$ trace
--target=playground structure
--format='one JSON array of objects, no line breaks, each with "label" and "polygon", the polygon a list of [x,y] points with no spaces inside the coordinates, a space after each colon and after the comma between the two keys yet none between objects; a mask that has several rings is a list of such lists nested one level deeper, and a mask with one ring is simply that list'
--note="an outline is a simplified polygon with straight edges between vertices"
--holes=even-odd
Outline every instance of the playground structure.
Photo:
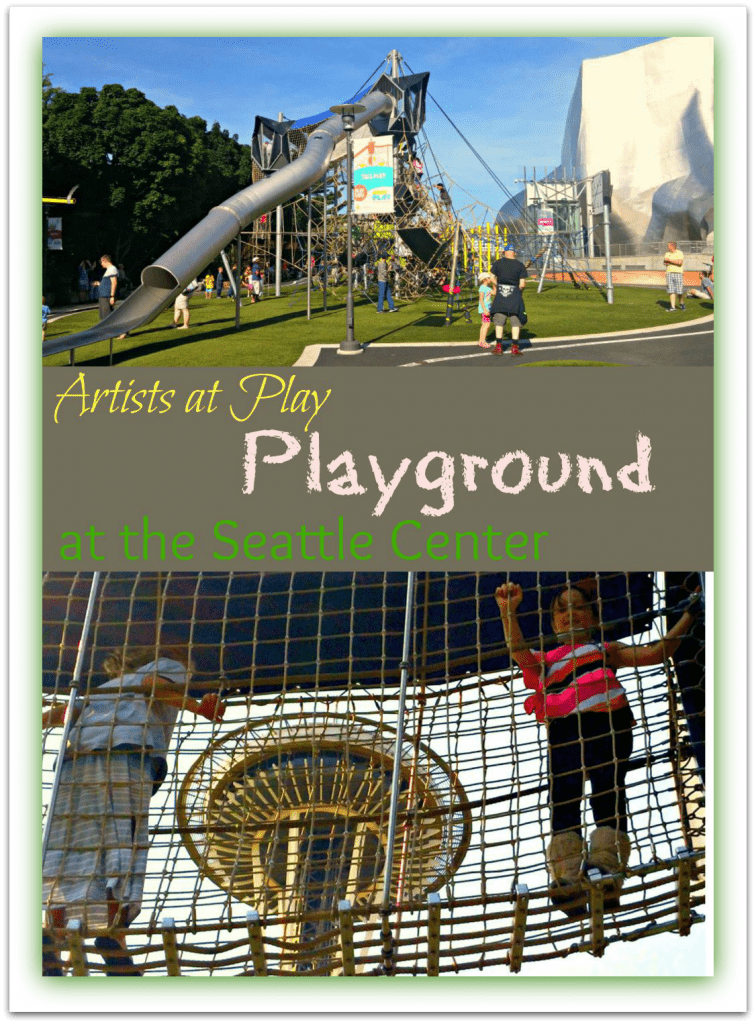
[{"label": "playground structure", "polygon": [[[127,931],[134,962],[148,975],[437,974],[473,971],[517,972],[538,961],[570,957],[572,973],[590,972],[589,956],[611,955],[613,943],[638,941],[666,931],[685,936],[704,921],[705,642],[700,619],[670,661],[659,667],[623,670],[622,679],[638,724],[627,786],[632,850],[619,909],[607,911],[602,887],[586,874],[587,911],[569,919],[549,902],[544,850],[549,834],[544,731],[523,709],[520,670],[510,662],[492,592],[505,573],[112,573],[46,573],[43,586],[45,698],[65,699],[78,655],[83,698],[102,680],[102,657],[111,647],[167,642],[188,644],[196,667],[190,693],[220,692],[228,706],[223,724],[179,720],[168,778],[150,806],[150,848],[142,913]],[[648,642],[666,631],[703,577],[698,573],[580,573],[509,573],[523,587],[522,628],[534,647],[549,642],[548,608],[552,597],[567,580],[596,579],[602,638]],[[72,923],[61,948],[72,975],[97,974],[103,969],[89,936]],[[48,799],[59,736],[45,734],[42,780]]]},{"label": "playground structure", "polygon": [[[275,271],[276,294],[280,296],[284,262],[297,280],[296,288],[307,286],[309,315],[313,286],[322,294],[323,308],[327,308],[329,291],[345,280],[348,247],[352,250],[355,284],[369,300],[374,263],[380,255],[393,254],[398,265],[394,293],[411,300],[454,279],[464,289],[466,305],[477,299],[477,274],[489,268],[510,241],[516,241],[519,258],[546,273],[546,264],[537,263],[547,247],[529,206],[509,225],[496,222],[496,212],[474,201],[456,206],[451,193],[464,196],[464,188],[448,178],[423,130],[429,73],[412,73],[395,50],[387,58],[388,69],[349,99],[367,107],[355,120],[354,146],[369,145],[373,136],[389,136],[393,139],[394,212],[359,216],[349,240],[346,225],[345,137],[340,117],[326,112],[295,121],[257,116],[252,133],[252,184],[209,213],[206,218],[141,273],[141,285],[98,324],[77,334],[50,339],[43,344],[43,356],[69,351],[72,365],[78,348],[109,339],[112,362],[113,339],[149,323],[220,255],[237,294],[237,327],[240,296],[225,249],[233,244],[237,268],[256,262]],[[569,276],[576,287],[600,286],[588,271],[571,267],[572,250],[558,231],[549,249],[551,272]],[[506,196],[510,192],[472,147],[473,155],[484,164]]]}]

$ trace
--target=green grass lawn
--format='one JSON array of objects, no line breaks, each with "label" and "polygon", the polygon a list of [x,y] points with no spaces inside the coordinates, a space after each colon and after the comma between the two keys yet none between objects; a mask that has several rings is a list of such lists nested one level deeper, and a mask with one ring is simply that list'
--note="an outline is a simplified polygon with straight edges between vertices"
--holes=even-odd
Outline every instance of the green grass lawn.
[{"label": "green grass lawn", "polygon": [[[172,330],[172,306],[162,312],[153,322],[121,341],[114,341],[114,366],[292,366],[307,345],[338,344],[345,335],[345,288],[329,293],[327,313],[323,311],[322,292],[312,292],[312,320],[306,319],[306,293],[303,284],[296,289],[286,286],[280,299],[270,298],[251,306],[245,297],[238,332],[234,325],[234,303],[227,298],[206,300],[201,296],[192,299],[190,330]],[[529,322],[522,335],[533,339],[599,333],[673,324],[711,314],[711,304],[689,299],[685,312],[667,313],[667,293],[658,289],[616,287],[611,307],[595,289],[577,291],[571,284],[547,283],[539,296],[532,281],[525,292]],[[402,343],[477,342],[480,321],[475,297],[470,296],[471,323],[466,323],[462,311],[455,310],[451,326],[445,326],[445,298],[430,295],[411,303],[398,299],[399,313],[378,315],[374,305],[360,293],[355,295],[355,335],[360,344]],[[98,322],[96,308],[49,323],[47,339],[80,331]],[[75,360],[82,365],[107,365],[109,344],[104,342],[78,349]],[[67,352],[44,360],[44,365],[66,365]]]}]

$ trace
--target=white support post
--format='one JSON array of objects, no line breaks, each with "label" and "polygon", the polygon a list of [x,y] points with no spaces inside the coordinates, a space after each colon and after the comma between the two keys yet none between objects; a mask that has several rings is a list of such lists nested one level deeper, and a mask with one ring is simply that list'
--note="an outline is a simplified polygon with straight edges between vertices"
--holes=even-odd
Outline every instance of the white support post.
[{"label": "white support post", "polygon": [[166,968],[168,976],[181,976],[181,970],[178,955],[175,922],[173,918],[167,917],[163,919],[161,926],[161,931],[166,962]]},{"label": "white support post", "polygon": [[427,975],[436,978],[439,974],[440,950],[441,906],[441,899],[437,891],[428,894],[428,942]]},{"label": "white support post", "polygon": [[520,973],[523,955],[529,897],[529,891],[527,886],[519,883],[515,888],[515,906],[513,918],[512,933],[510,948],[510,973]]},{"label": "white support post", "polygon": [[343,973],[344,976],[354,976],[356,972],[355,965],[354,935],[352,909],[349,900],[340,900],[338,904],[338,913]]}]

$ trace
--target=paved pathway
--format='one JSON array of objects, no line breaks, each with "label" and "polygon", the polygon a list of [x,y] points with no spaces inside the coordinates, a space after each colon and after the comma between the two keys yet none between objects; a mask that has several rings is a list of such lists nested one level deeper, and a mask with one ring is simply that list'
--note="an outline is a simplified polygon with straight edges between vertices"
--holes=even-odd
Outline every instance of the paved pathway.
[{"label": "paved pathway", "polygon": [[505,354],[502,358],[493,357],[490,351],[480,349],[475,342],[448,341],[419,344],[374,344],[367,346],[362,354],[348,357],[338,355],[338,346],[308,346],[294,366],[338,366],[346,365],[402,367],[435,365],[458,366],[482,366],[495,365],[505,368],[546,360],[583,360],[638,366],[713,366],[714,342],[714,317],[710,315],[698,320],[674,323],[674,314],[669,313],[670,323],[653,328],[597,335],[546,338],[521,342],[522,357],[515,359]]}]

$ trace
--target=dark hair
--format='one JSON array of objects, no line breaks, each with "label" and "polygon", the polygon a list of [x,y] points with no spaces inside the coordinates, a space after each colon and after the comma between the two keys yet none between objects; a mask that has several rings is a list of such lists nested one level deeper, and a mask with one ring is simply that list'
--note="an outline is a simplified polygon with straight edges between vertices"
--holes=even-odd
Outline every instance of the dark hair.
[{"label": "dark hair", "polygon": [[597,591],[596,581],[592,579],[585,579],[574,583],[568,582],[557,593],[552,600],[550,606],[550,615],[553,625],[553,618],[563,596],[569,591],[574,590],[578,592],[582,595],[597,621],[598,617],[596,605]]}]

